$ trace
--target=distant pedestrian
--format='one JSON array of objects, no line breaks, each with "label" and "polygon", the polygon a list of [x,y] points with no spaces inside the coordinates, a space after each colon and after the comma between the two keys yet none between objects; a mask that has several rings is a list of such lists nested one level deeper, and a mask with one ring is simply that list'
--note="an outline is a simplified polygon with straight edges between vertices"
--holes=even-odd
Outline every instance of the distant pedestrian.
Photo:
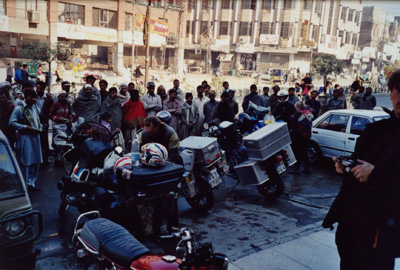
[{"label": "distant pedestrian", "polygon": [[167,95],[165,87],[163,85],[159,85],[161,86],[158,86],[157,91],[157,95],[160,96],[162,104],[164,104],[162,103],[166,100],[168,100],[168,95]]},{"label": "distant pedestrian", "polygon": [[235,115],[231,108],[229,104],[229,93],[227,92],[223,92],[221,95],[221,100],[218,105],[217,108],[216,114],[216,118],[219,118],[220,122],[226,121],[233,122]]},{"label": "distant pedestrian", "polygon": [[[180,81],[177,79],[176,78],[173,82],[174,87],[171,89],[175,89],[177,91],[177,95],[176,98],[180,103],[181,104],[185,103],[184,92],[181,88],[180,90]],[[170,89],[167,94],[169,95],[169,94]]]},{"label": "distant pedestrian", "polygon": [[84,120],[84,122],[88,121],[99,122],[100,113],[101,105],[101,99],[99,91],[97,89],[97,96],[93,92],[93,86],[88,83],[83,86],[83,93],[81,89],[77,98],[72,105],[73,112],[77,115],[78,119],[78,124],[81,124]]},{"label": "distant pedestrian", "polygon": [[100,91],[101,101],[102,103],[106,100],[109,95],[109,94],[108,90],[107,92],[108,82],[104,79],[99,82]]},{"label": "distant pedestrian", "polygon": [[198,85],[200,86],[197,86],[197,96],[193,98],[193,106],[196,107],[197,110],[199,114],[199,118],[196,123],[196,134],[201,135],[201,134],[203,130],[204,116],[203,107],[204,109],[204,104],[210,100],[208,97],[204,96],[204,89],[202,85]]},{"label": "distant pedestrian", "polygon": [[216,114],[218,103],[215,99],[216,95],[215,91],[210,91],[209,94],[209,101],[207,101],[204,105],[203,111],[204,115],[204,123],[208,123],[215,119],[217,117]]},{"label": "distant pedestrian", "polygon": [[295,95],[295,88],[291,87],[288,90],[288,102],[294,106],[298,101],[300,101],[299,97]]},{"label": "distant pedestrian", "polygon": [[339,89],[334,89],[333,92],[333,96],[328,100],[327,105],[327,111],[340,109],[344,109],[344,102],[343,100],[339,98],[340,93]]},{"label": "distant pedestrian", "polygon": [[193,97],[192,93],[186,93],[185,97],[186,101],[182,106],[182,112],[180,120],[181,124],[181,140],[182,140],[190,136],[194,136],[198,135],[201,136],[201,134],[196,134],[196,124],[199,119],[199,113],[197,107],[193,105]]},{"label": "distant pedestrian", "polygon": [[360,109],[371,110],[373,110],[376,105],[376,98],[372,93],[372,89],[371,87],[367,87],[363,96],[361,100]]},{"label": "distant pedestrian", "polygon": [[117,129],[121,129],[122,125],[123,110],[123,106],[122,101],[118,98],[117,94],[117,90],[114,86],[109,89],[109,94],[108,96],[102,104],[101,110],[100,113],[102,114],[106,112],[110,114],[112,119],[111,124],[111,129],[113,130]]},{"label": "distant pedestrian", "polygon": [[245,97],[242,104],[243,111],[247,112],[249,104],[250,101],[256,105],[259,106],[263,106],[263,102],[262,98],[258,95],[257,86],[254,84],[253,83],[250,87],[250,93],[247,95]]},{"label": "distant pedestrian", "polygon": [[235,115],[238,114],[239,110],[239,106],[237,102],[235,100],[235,92],[234,90],[230,90],[228,91],[229,97],[228,102],[232,110]]},{"label": "distant pedestrian", "polygon": [[260,95],[262,99],[263,105],[261,106],[268,108],[269,96],[269,89],[270,91],[269,87],[265,86],[267,87],[263,87],[263,93],[264,94]]},{"label": "distant pedestrian", "polygon": [[271,111],[272,113],[275,107],[278,103],[278,97],[277,95],[280,90],[280,87],[276,85],[272,87],[273,93],[270,97],[268,103],[268,105],[271,109]]},{"label": "distant pedestrian", "polygon": [[163,106],[163,110],[164,110],[168,111],[171,115],[171,120],[169,124],[175,131],[179,136],[180,132],[180,119],[182,112],[182,106],[179,100],[177,100],[177,91],[176,89],[172,89],[170,90],[169,91],[169,99],[164,101]]},{"label": "distant pedestrian", "polygon": [[43,162],[41,146],[40,134],[42,131],[42,127],[40,122],[39,113],[36,103],[37,94],[34,90],[30,89],[25,91],[25,100],[21,106],[16,106],[9,120],[9,125],[17,131],[15,151],[19,162],[23,178],[24,178],[28,187],[29,191],[38,191],[40,190],[35,183],[38,177],[40,164]]},{"label": "distant pedestrian", "polygon": [[305,102],[306,105],[312,109],[312,112],[315,120],[318,117],[321,107],[320,101],[319,101],[316,99],[318,94],[317,95],[317,90],[312,90],[311,93],[310,99],[309,99],[306,101]]},{"label": "distant pedestrian", "polygon": [[148,82],[147,86],[148,92],[148,93],[143,96],[142,99],[143,105],[146,111],[148,117],[149,116],[156,116],[157,112],[161,110],[163,106],[161,102],[161,97],[155,94],[154,92],[155,88],[155,84],[152,82]]},{"label": "distant pedestrian", "polygon": [[126,149],[129,149],[130,142],[134,137],[137,131],[144,126],[144,120],[147,116],[143,103],[139,99],[139,90],[130,90],[130,100],[123,105],[123,113],[122,128],[123,130]]},{"label": "distant pedestrian", "polygon": [[129,101],[131,97],[130,98],[130,93],[128,91],[128,83],[124,82],[119,84],[119,92],[118,97],[121,101],[121,103],[122,105]]},{"label": "distant pedestrian", "polygon": [[351,99],[352,104],[354,109],[360,109],[361,107],[361,102],[364,95],[364,91],[365,89],[362,85],[358,90],[357,92],[353,93],[353,95]]},{"label": "distant pedestrian", "polygon": [[9,59],[6,60],[7,65],[6,70],[6,81],[9,81],[7,82],[12,83],[12,79],[14,75],[14,69],[11,64]]}]

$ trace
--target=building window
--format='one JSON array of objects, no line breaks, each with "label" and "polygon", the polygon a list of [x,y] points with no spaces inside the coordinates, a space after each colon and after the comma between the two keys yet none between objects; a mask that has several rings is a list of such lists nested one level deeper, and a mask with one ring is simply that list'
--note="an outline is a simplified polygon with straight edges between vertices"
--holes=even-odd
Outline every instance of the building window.
[{"label": "building window", "polygon": [[176,4],[176,0],[167,0],[167,5],[170,6],[175,6]]},{"label": "building window", "polygon": [[357,38],[358,34],[353,33],[352,41],[352,45],[356,46],[357,44],[356,45],[357,41]]},{"label": "building window", "polygon": [[281,25],[281,29],[280,34],[281,37],[287,37],[287,38],[291,36],[292,36],[293,28],[293,23],[285,22],[284,21]]},{"label": "building window", "polygon": [[256,6],[256,0],[243,0],[242,5],[242,9],[250,9],[254,10]]},{"label": "building window", "polygon": [[319,15],[321,15],[322,1],[316,1],[315,10],[314,9],[315,13],[317,13]]},{"label": "building window", "polygon": [[347,9],[349,8],[345,7],[342,7],[342,11],[341,18],[344,22],[346,19]]},{"label": "building window", "polygon": [[355,9],[350,9],[349,12],[348,21],[352,21],[353,20],[354,10]]},{"label": "building window", "polygon": [[361,12],[360,11],[356,11],[355,16],[355,21],[358,27],[360,20]]},{"label": "building window", "polygon": [[129,31],[132,32],[133,30],[133,14],[126,13],[125,16],[125,31]]},{"label": "building window", "polygon": [[262,9],[274,9],[275,7],[275,0],[262,0]]},{"label": "building window", "polygon": [[313,25],[312,39],[315,41],[319,40],[318,39],[319,30],[319,26],[317,25]]},{"label": "building window", "polygon": [[251,36],[252,28],[252,23],[250,22],[240,22],[239,32],[239,36]]},{"label": "building window", "polygon": [[93,8],[93,15],[92,25],[95,26],[99,27],[116,29],[116,13],[115,11],[105,10],[106,9]]},{"label": "building window", "polygon": [[209,0],[208,3],[208,8],[212,10],[215,8],[215,4],[214,0]]},{"label": "building window", "polygon": [[344,38],[343,40],[344,36],[344,31],[343,30],[339,30],[339,37],[341,40],[341,44],[345,43],[344,42]]},{"label": "building window", "polygon": [[305,40],[309,39],[307,38],[308,22],[307,24],[304,22],[303,21],[301,26],[300,33],[300,37],[301,37]]},{"label": "building window", "polygon": [[292,0],[283,0],[283,9],[291,9],[292,7]]},{"label": "building window", "polygon": [[260,25],[260,34],[274,34],[274,23],[272,22],[262,22]]},{"label": "building window", "polygon": [[346,44],[350,44],[350,40],[351,34],[350,32],[346,32],[346,36],[345,41]]},{"label": "building window", "polygon": [[37,0],[25,0],[26,10],[29,11],[36,11],[37,9]]},{"label": "building window", "polygon": [[188,0],[188,4],[187,8],[188,10],[195,9],[196,5],[196,4],[195,0]]},{"label": "building window", "polygon": [[63,22],[76,24],[83,25],[84,23],[84,6],[70,4],[59,2],[58,5],[58,14],[59,12],[58,20],[59,22]]},{"label": "building window", "polygon": [[231,6],[231,1],[234,1],[232,0],[225,0],[221,2],[221,9],[232,9]]},{"label": "building window", "polygon": [[0,0],[0,13],[1,15],[5,15],[5,10],[6,12],[5,5],[5,0]]},{"label": "building window", "polygon": [[220,24],[219,35],[228,35],[229,31],[229,25],[230,23],[226,21],[221,21]]},{"label": "building window", "polygon": [[200,30],[200,34],[203,35],[208,35],[209,30],[209,26],[208,21],[201,21]]},{"label": "building window", "polygon": [[191,34],[194,35],[195,29],[195,21],[187,21],[186,26],[186,34],[189,35]]},{"label": "building window", "polygon": [[312,1],[310,0],[302,0],[304,1],[303,5],[303,9],[306,10],[311,10],[312,8]]}]

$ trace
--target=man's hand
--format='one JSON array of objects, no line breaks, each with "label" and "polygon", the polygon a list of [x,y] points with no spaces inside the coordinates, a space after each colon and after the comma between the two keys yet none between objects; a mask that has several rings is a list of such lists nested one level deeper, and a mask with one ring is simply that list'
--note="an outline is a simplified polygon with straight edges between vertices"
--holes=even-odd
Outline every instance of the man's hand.
[{"label": "man's hand", "polygon": [[336,157],[334,157],[332,158],[335,163],[335,167],[336,171],[337,172],[341,174],[343,174],[345,170],[345,167],[340,163],[338,158]]},{"label": "man's hand", "polygon": [[357,179],[362,183],[364,183],[368,180],[369,176],[375,167],[375,166],[365,161],[361,160],[357,160],[360,164],[351,169],[351,171],[356,178]]}]

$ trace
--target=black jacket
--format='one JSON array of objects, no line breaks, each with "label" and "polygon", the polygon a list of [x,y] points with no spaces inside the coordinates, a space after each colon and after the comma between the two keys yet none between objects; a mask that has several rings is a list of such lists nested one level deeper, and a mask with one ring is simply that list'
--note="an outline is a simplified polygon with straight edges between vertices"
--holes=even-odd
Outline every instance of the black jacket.
[{"label": "black jacket", "polygon": [[368,239],[373,242],[379,223],[384,221],[388,218],[400,218],[400,157],[399,153],[400,149],[400,119],[397,119],[392,112],[391,118],[369,124],[358,139],[356,144],[355,151],[351,157],[354,159],[359,159],[367,161],[375,166],[366,183],[360,183],[352,174],[344,173],[342,186],[325,219],[322,226],[328,228],[337,222],[343,222],[356,229],[357,234],[356,239]]},{"label": "black jacket", "polygon": [[273,114],[276,120],[282,120],[287,123],[289,122],[290,116],[296,112],[296,110],[294,106],[288,102],[280,102],[282,103],[277,103],[273,110]]}]

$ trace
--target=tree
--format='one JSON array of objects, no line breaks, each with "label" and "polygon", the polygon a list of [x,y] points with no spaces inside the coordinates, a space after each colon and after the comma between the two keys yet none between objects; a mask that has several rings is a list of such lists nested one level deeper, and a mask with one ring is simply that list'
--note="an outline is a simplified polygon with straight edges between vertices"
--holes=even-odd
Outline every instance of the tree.
[{"label": "tree", "polygon": [[311,66],[316,73],[320,75],[324,78],[324,85],[326,80],[327,75],[332,73],[333,71],[337,74],[340,74],[343,70],[345,66],[345,62],[341,60],[339,60],[333,55],[314,55],[313,57]]},{"label": "tree", "polygon": [[[23,48],[22,53],[25,57],[33,61],[34,63],[39,64],[40,62],[44,62],[48,63],[49,69],[49,77],[51,73],[51,62],[56,60],[65,61],[73,54],[73,51],[74,50],[60,44],[53,46],[47,43],[37,41],[39,42],[32,42],[24,44]],[[50,80],[48,80],[49,85],[48,90],[50,93]]]}]

